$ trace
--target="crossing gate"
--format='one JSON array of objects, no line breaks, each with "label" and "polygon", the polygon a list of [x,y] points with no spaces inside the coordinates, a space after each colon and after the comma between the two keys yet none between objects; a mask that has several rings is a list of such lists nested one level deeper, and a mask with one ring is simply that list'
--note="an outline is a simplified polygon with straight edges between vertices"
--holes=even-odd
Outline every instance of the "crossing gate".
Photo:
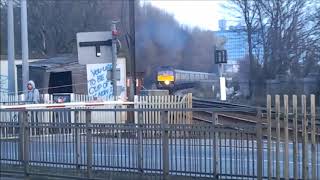
[{"label": "crossing gate", "polygon": [[[186,108],[187,109],[191,109],[192,107],[192,94],[190,93],[183,96],[170,95],[168,96],[135,96],[134,102],[135,106],[135,109],[182,109]],[[192,112],[184,111],[169,111],[168,114],[168,124],[192,124]],[[137,124],[139,119],[140,121],[141,119],[141,123],[146,124],[160,124],[161,122],[160,115],[160,111],[145,111],[140,114],[140,116],[136,111],[135,114],[135,123]]]},{"label": "crossing gate", "polygon": [[[152,109],[150,108],[159,109],[192,108],[192,94],[190,93],[183,96],[177,96],[173,95],[165,96],[135,96],[134,102],[135,108],[144,109]],[[127,119],[127,113],[121,112],[106,112],[99,111],[91,113],[91,118],[93,123],[125,123]],[[48,122],[46,123],[54,122],[53,118],[57,119],[62,122],[73,122],[74,116],[73,112],[69,115],[64,114],[59,112],[43,112],[37,113],[38,119],[42,122]],[[192,120],[192,112],[184,112],[179,111],[175,112],[168,112],[169,124],[191,124]],[[142,114],[142,123],[147,124],[160,123],[160,112],[151,111],[147,111]],[[22,95],[15,95],[9,96],[1,96],[0,100],[3,104],[10,105],[16,105],[24,99]],[[90,102],[94,101],[94,98],[81,94],[71,94],[71,102]],[[5,122],[15,121],[17,118],[17,113],[13,113],[5,112],[0,117],[0,121]],[[47,104],[54,104],[53,95],[49,94],[41,94],[42,103]],[[115,105],[105,105],[103,106],[97,106],[94,108],[100,109],[116,108],[113,106]],[[79,115],[80,122],[85,122],[85,114],[82,110]],[[127,108],[127,106],[124,105],[115,107],[118,108]],[[136,122],[137,124],[138,115],[136,112],[135,116]],[[77,107],[74,109],[82,109],[87,107]],[[111,99],[105,99],[107,101]]]}]

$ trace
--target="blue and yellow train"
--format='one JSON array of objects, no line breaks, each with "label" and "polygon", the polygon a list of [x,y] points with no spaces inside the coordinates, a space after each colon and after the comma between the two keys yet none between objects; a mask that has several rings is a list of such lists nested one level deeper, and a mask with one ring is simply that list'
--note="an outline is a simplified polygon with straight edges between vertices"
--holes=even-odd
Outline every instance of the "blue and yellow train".
[{"label": "blue and yellow train", "polygon": [[157,84],[157,88],[160,89],[176,90],[194,87],[195,86],[199,83],[202,82],[211,82],[218,78],[217,77],[216,74],[212,73],[197,72],[193,71],[188,71],[176,69],[170,66],[162,66],[158,68],[156,76],[157,76],[156,80]]}]

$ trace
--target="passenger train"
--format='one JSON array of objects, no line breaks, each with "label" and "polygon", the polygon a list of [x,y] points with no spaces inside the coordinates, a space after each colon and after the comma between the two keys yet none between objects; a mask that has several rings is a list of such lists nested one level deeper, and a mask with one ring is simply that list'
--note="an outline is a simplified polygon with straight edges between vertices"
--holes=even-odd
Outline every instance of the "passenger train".
[{"label": "passenger train", "polygon": [[213,81],[217,78],[216,74],[212,73],[197,72],[193,71],[188,71],[176,69],[170,66],[163,66],[158,68],[157,73],[157,88],[160,89],[176,90],[194,87],[196,85],[200,82],[208,82]]}]

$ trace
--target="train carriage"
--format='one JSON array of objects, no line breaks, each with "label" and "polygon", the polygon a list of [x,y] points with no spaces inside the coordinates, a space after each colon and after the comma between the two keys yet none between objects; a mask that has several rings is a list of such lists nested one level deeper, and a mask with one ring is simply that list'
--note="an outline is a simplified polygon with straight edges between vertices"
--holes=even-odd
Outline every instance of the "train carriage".
[{"label": "train carriage", "polygon": [[208,81],[208,82],[213,81],[217,78],[216,74],[212,73],[198,72],[192,71],[188,71],[176,69],[172,68],[174,67],[166,66],[162,66],[158,68],[157,73],[156,81],[158,89],[162,89],[175,90],[189,88],[196,86],[199,82],[203,82]]}]

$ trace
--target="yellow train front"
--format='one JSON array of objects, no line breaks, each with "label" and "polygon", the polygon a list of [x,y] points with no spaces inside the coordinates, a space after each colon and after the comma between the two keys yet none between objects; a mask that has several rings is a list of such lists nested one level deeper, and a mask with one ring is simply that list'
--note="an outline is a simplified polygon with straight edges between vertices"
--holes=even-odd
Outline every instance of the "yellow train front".
[{"label": "yellow train front", "polygon": [[174,88],[175,80],[175,73],[173,68],[172,67],[162,66],[164,67],[160,67],[157,71],[157,88],[160,89],[169,89],[169,90]]},{"label": "yellow train front", "polygon": [[163,66],[158,68],[157,73],[157,88],[160,89],[166,89],[170,91],[171,92],[178,90],[192,88],[197,86],[201,83],[211,83],[218,79],[217,78],[216,74],[212,73],[201,72],[191,71],[179,70],[169,66]]}]

